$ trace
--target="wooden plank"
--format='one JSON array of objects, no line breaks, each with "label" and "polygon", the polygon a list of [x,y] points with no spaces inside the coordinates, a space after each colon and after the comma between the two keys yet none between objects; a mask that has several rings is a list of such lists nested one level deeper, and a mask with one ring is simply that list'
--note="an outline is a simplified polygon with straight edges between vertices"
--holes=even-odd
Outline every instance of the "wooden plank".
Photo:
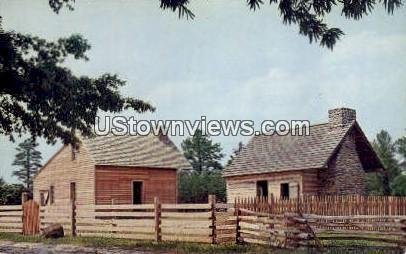
[{"label": "wooden plank", "polygon": [[16,222],[22,223],[22,218],[20,217],[0,217],[0,223]]},{"label": "wooden plank", "polygon": [[88,237],[97,237],[116,238],[130,239],[143,240],[152,240],[154,239],[154,235],[152,233],[151,235],[145,234],[127,234],[107,233],[97,233],[81,232],[80,230],[76,230],[78,231],[77,234],[81,236]]},{"label": "wooden plank", "polygon": [[71,220],[41,220],[40,223],[43,224],[66,224],[70,225],[71,224]]},{"label": "wooden plank", "polygon": [[109,219],[105,220],[101,219],[90,219],[92,220],[82,218],[78,218],[76,223],[78,226],[81,225],[106,225],[127,226],[133,226],[138,227],[136,226],[147,227],[154,227],[155,224],[153,219]]},{"label": "wooden plank", "polygon": [[110,212],[100,212],[88,213],[78,210],[77,213],[77,217],[87,218],[102,217],[154,217],[154,212],[116,212],[118,211]]},{"label": "wooden plank", "polygon": [[265,245],[269,245],[270,243],[268,241],[256,239],[247,237],[243,237],[243,241],[249,243],[258,244]]},{"label": "wooden plank", "polygon": [[271,237],[271,234],[268,232],[264,232],[251,230],[241,229],[240,232],[241,236],[248,235],[253,238],[258,237],[263,238],[267,238]]},{"label": "wooden plank", "polygon": [[82,209],[93,210],[150,210],[154,209],[154,205],[152,204],[134,204],[130,205],[78,205],[78,210],[84,210]]},{"label": "wooden plank", "polygon": [[0,211],[0,217],[7,216],[22,216],[23,214],[23,212],[21,211]]},{"label": "wooden plank", "polygon": [[0,206],[0,211],[22,211],[22,206],[20,205],[10,205],[6,206]]},{"label": "wooden plank", "polygon": [[191,222],[187,220],[186,221],[182,220],[173,220],[163,219],[161,223],[161,226],[164,227],[172,227],[191,228],[209,228],[210,225],[211,227],[211,221],[209,220],[198,220]]},{"label": "wooden plank", "polygon": [[209,219],[211,216],[211,212],[202,212],[188,213],[170,212],[162,212],[162,218],[180,218],[184,219],[189,218],[196,219],[205,218]]},{"label": "wooden plank", "polygon": [[165,210],[181,209],[184,210],[193,209],[191,210],[211,209],[211,206],[208,204],[162,204],[162,209]]},{"label": "wooden plank", "polygon": [[184,235],[197,235],[210,236],[211,234],[212,233],[210,228],[203,229],[195,228],[196,229],[190,228],[179,228],[163,227],[162,230],[162,234]]},{"label": "wooden plank", "polygon": [[153,234],[154,232],[154,228],[150,227],[151,228],[141,227],[117,227],[113,226],[109,225],[111,226],[77,226],[77,230],[81,231],[82,232],[89,231],[93,231],[112,232],[123,232],[140,233],[140,234],[144,233],[148,233]]}]

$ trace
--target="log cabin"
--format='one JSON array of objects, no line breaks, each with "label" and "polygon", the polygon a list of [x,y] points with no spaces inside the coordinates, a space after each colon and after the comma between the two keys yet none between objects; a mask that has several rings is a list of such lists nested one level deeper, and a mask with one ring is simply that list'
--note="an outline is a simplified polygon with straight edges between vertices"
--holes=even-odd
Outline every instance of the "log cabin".
[{"label": "log cabin", "polygon": [[63,146],[38,172],[34,178],[34,200],[43,205],[49,205],[68,204],[74,197],[77,205],[108,204],[136,204],[153,203],[154,197],[158,197],[163,203],[177,203],[177,172],[181,169],[187,169],[191,167],[183,155],[168,137],[162,135],[158,136],[151,135],[147,136],[122,136],[106,135],[82,140],[79,150],[72,150],[70,146]]},{"label": "log cabin", "polygon": [[367,173],[379,172],[383,166],[356,120],[356,111],[348,108],[336,108],[328,111],[329,119],[327,123],[318,124],[310,126],[310,136],[291,135],[291,130],[287,136],[269,135],[254,136],[242,150],[225,169],[223,175],[226,181],[228,202],[234,202],[236,197],[272,196],[276,198],[294,198],[300,195],[333,195],[366,194],[366,177]]}]

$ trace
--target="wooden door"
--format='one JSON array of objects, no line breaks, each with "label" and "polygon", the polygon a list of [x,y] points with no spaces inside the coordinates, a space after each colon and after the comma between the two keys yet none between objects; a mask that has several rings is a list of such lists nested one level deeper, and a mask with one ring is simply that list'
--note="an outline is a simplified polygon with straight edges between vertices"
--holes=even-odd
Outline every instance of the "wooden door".
[{"label": "wooden door", "polygon": [[22,205],[23,209],[23,234],[26,235],[34,235],[39,233],[39,204],[32,200],[29,200]]}]

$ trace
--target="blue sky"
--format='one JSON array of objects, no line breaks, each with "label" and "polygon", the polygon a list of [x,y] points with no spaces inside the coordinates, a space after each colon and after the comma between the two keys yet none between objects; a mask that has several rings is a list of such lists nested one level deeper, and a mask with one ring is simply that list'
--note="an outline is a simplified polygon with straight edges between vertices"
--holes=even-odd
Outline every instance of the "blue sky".
[{"label": "blue sky", "polygon": [[[157,112],[136,116],[145,119],[199,119],[203,114],[209,119],[249,119],[258,122],[268,119],[307,119],[314,123],[327,121],[327,109],[344,106],[356,109],[358,121],[371,140],[380,129],[386,129],[396,138],[406,134],[406,7],[396,10],[394,16],[387,16],[382,7],[360,21],[345,20],[337,11],[325,18],[331,25],[341,27],[346,34],[332,51],[308,43],[308,39],[297,34],[297,26],[283,26],[274,6],[265,6],[255,13],[249,11],[244,0],[192,1],[190,8],[197,14],[194,20],[178,20],[176,13],[160,10],[158,0],[118,1],[78,1],[73,12],[64,11],[59,15],[54,14],[45,1],[0,0],[0,14],[4,19],[5,28],[36,35],[51,40],[78,32],[88,39],[93,48],[88,52],[89,62],[69,60],[66,64],[78,75],[96,76],[106,72],[115,73],[128,82],[122,94],[145,99],[157,107]],[[11,174],[16,144],[0,136],[0,176],[9,181],[15,181]],[[229,154],[240,140],[247,142],[247,137],[212,137],[223,144],[225,154]],[[58,146],[50,146],[41,141],[40,149],[45,160],[57,150]],[[178,146],[182,138],[174,137]],[[126,112],[127,116],[135,112]]]}]

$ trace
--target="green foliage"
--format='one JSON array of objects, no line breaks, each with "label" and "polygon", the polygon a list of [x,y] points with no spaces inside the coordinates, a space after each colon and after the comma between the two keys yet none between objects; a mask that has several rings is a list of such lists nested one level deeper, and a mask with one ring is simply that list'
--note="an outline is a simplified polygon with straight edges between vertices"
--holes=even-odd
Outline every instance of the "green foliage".
[{"label": "green foliage", "polygon": [[406,196],[406,175],[400,175],[396,177],[391,184],[392,194],[392,195],[399,196]]},{"label": "green foliage", "polygon": [[212,194],[216,195],[217,200],[225,201],[226,197],[225,192],[226,191],[224,179],[222,177],[222,170],[221,159],[225,156],[221,153],[222,149],[220,143],[215,143],[207,136],[203,135],[202,130],[197,130],[194,136],[184,140],[181,145],[185,156],[192,166],[192,170],[188,171],[184,171],[180,173],[178,186],[179,190],[178,194],[179,202],[184,203],[204,203],[208,201],[208,195]]},{"label": "green foliage", "polygon": [[86,54],[91,45],[81,35],[75,35],[52,42],[34,36],[6,31],[0,34],[0,134],[9,136],[12,141],[15,134],[29,133],[34,137],[42,136],[50,143],[55,143],[58,138],[66,144],[78,145],[77,131],[84,136],[91,136],[96,116],[99,111],[116,112],[131,108],[139,112],[143,112],[154,109],[151,105],[138,99],[123,97],[118,90],[126,83],[115,75],[107,73],[95,78],[85,76],[77,77],[70,70],[62,65],[69,56],[77,60],[88,60]]},{"label": "green foliage", "polygon": [[202,130],[196,130],[195,135],[184,140],[181,145],[183,151],[186,158],[191,164],[194,172],[201,173],[207,171],[211,171],[220,170],[223,168],[220,161],[225,155],[221,153],[222,149],[220,143],[215,143],[207,136],[203,135]]},{"label": "green foliage", "polygon": [[[372,195],[406,195],[406,186],[405,177],[402,173],[402,167],[404,170],[405,150],[405,137],[401,138],[394,143],[390,135],[387,131],[382,130],[377,134],[376,138],[373,142],[373,148],[382,162],[385,169],[381,172],[376,174],[369,174],[367,178],[367,183],[368,193]],[[400,164],[397,158],[397,153],[403,158],[403,162]]]},{"label": "green foliage", "polygon": [[0,178],[0,205],[16,205],[21,204],[21,197],[22,193],[24,190],[24,186],[20,184],[6,184],[2,178]]},{"label": "green foliage", "polygon": [[[377,5],[381,5],[387,10],[388,14],[393,14],[394,10],[402,5],[402,0],[357,0],[351,1],[345,0],[341,1],[331,0],[319,0],[315,1],[301,0],[270,0],[268,5],[275,5],[284,24],[293,24],[298,26],[300,34],[307,37],[310,42],[319,42],[320,45],[332,49],[336,43],[344,34],[342,30],[338,28],[330,27],[325,21],[325,17],[336,7],[340,9],[342,14],[348,19],[358,20],[371,13]],[[190,0],[160,0],[160,8],[170,10],[178,13],[179,18],[184,17],[192,19],[196,16],[188,7]],[[73,4],[75,0],[49,0],[50,7],[57,13],[65,6],[71,10],[73,9]],[[252,11],[256,11],[266,2],[262,0],[246,0],[247,4]]]},{"label": "green foliage", "polygon": [[385,168],[380,176],[380,180],[382,184],[383,194],[386,195],[391,195],[391,184],[396,177],[401,173],[398,162],[395,156],[395,145],[390,135],[387,131],[383,130],[377,134],[376,138],[373,142],[373,146],[375,151],[382,162]]},{"label": "green foliage", "polygon": [[382,181],[382,177],[380,174],[374,173],[369,173],[367,176],[367,186],[368,194],[371,195],[376,195],[381,196],[379,195],[384,195],[384,190]]},{"label": "green foliage", "polygon": [[226,190],[225,181],[222,176],[221,172],[204,172],[200,173],[194,172],[187,172],[185,171],[180,173],[179,177],[178,190],[178,199],[179,203],[204,203],[208,202],[208,195],[212,194],[216,195],[216,199],[219,201],[224,202],[226,201]]},{"label": "green foliage", "polygon": [[400,165],[403,171],[406,171],[406,136],[404,136],[396,141],[396,149],[397,153],[401,156],[401,160]]},{"label": "green foliage", "polygon": [[19,168],[13,172],[13,175],[17,177],[25,186],[26,189],[32,192],[32,185],[33,177],[41,166],[41,161],[42,159],[41,152],[37,150],[38,144],[33,138],[29,138],[20,143],[16,149],[18,153],[15,155],[15,159],[13,163],[14,166],[18,166]]}]

